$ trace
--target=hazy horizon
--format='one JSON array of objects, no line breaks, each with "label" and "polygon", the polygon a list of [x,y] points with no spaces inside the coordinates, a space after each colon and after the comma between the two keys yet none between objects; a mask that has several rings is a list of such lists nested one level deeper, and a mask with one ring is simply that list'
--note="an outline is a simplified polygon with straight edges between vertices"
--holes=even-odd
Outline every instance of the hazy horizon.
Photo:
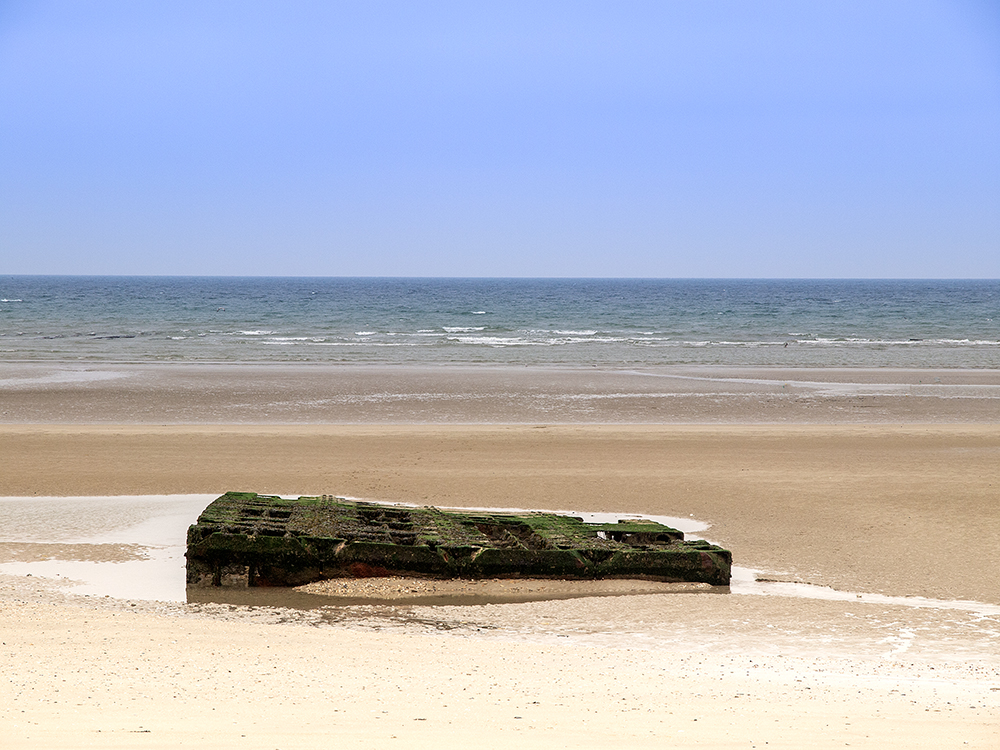
[{"label": "hazy horizon", "polygon": [[1000,281],[1000,277],[871,277],[851,276],[837,277],[745,276],[677,276],[669,277],[647,276],[526,276],[520,275],[498,276],[368,275],[306,274],[302,275],[280,274],[235,274],[138,273],[134,274],[116,273],[2,273],[0,277],[48,276],[63,277],[184,278],[312,279],[325,279],[446,280],[452,281],[473,280],[578,281],[609,281],[613,280],[628,281],[811,281],[823,282],[854,281],[918,282],[923,281],[989,282]]}]

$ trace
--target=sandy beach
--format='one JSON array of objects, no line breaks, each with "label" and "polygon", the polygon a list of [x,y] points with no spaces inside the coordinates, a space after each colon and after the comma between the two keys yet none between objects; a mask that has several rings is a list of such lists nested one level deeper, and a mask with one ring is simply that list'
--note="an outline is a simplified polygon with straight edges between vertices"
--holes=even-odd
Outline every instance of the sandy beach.
[{"label": "sandy beach", "polygon": [[[590,422],[527,413],[529,386],[505,405],[484,398],[485,407],[510,419],[459,420],[447,409],[399,423],[307,423],[284,412],[279,419],[164,418],[179,397],[119,387],[119,412],[109,405],[108,420],[90,418],[87,387],[113,395],[112,378],[59,385],[8,371],[7,378],[33,381],[2,390],[0,497],[215,494],[234,489],[293,495],[331,493],[375,500],[462,507],[529,508],[674,516],[708,523],[702,535],[729,548],[748,581],[730,591],[597,590],[552,598],[482,604],[381,598],[297,609],[74,595],[63,582],[10,574],[0,576],[0,722],[7,747],[330,747],[434,746],[457,742],[489,747],[997,747],[1000,740],[1000,429],[992,418],[991,382],[952,383],[983,390],[957,412],[943,395],[923,396],[927,419],[921,423],[911,395],[882,393],[876,413],[908,419],[836,419],[850,394],[813,399],[826,421],[800,418],[804,406],[790,399],[752,413],[744,396],[717,397],[704,424],[654,423],[611,410]],[[33,538],[0,538],[0,564],[25,559],[87,560],[106,555],[142,555],[142,549],[45,541],[43,529]],[[240,389],[229,388],[214,403],[240,403]],[[441,384],[413,392],[445,392]]]},{"label": "sandy beach", "polygon": [[0,750],[858,750],[1000,750],[1000,0],[520,2],[96,2],[0,0]]}]

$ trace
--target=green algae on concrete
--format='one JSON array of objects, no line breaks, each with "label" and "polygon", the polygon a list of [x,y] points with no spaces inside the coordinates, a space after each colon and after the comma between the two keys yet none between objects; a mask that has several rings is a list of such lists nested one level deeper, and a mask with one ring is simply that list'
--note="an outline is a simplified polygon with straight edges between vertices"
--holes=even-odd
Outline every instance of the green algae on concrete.
[{"label": "green algae on concrete", "polygon": [[729,585],[732,553],[705,541],[685,541],[682,532],[651,521],[631,520],[610,524],[589,524],[577,517],[535,512],[514,514],[386,505],[347,500],[328,495],[293,499],[230,491],[210,504],[187,533],[187,583],[196,586],[292,586],[329,578],[401,575],[441,578],[636,578]]}]

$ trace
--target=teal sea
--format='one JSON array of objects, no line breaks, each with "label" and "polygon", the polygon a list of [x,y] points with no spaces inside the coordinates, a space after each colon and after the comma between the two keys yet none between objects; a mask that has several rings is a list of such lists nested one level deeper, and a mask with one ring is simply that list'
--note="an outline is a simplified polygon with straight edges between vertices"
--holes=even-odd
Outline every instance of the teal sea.
[{"label": "teal sea", "polygon": [[9,362],[291,362],[433,365],[454,363],[507,366],[544,365],[620,367],[699,365],[808,367],[1000,368],[1000,280],[679,280],[122,277],[0,276],[0,357]]}]

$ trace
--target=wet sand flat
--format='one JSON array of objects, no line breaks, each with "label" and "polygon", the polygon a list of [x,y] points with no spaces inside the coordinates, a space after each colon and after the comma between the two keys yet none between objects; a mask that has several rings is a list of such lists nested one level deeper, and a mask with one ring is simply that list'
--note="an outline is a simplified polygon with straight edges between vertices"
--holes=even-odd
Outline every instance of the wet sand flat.
[{"label": "wet sand flat", "polygon": [[299,364],[86,364],[0,363],[0,423],[313,423],[318,424],[483,423],[719,423],[855,423],[1000,423],[1000,370],[951,370],[673,366],[610,369],[597,367],[388,366]]},{"label": "wet sand flat", "polygon": [[0,492],[7,496],[196,493],[244,490],[283,494],[336,494],[384,501],[462,507],[526,508],[689,516],[712,524],[707,536],[731,549],[738,564],[766,569],[779,578],[867,592],[1000,602],[1000,582],[988,572],[1000,567],[1000,428],[981,425],[923,426],[677,426],[559,425],[537,426],[337,426],[303,425],[267,426],[11,425],[0,427],[0,452],[6,459]]}]

